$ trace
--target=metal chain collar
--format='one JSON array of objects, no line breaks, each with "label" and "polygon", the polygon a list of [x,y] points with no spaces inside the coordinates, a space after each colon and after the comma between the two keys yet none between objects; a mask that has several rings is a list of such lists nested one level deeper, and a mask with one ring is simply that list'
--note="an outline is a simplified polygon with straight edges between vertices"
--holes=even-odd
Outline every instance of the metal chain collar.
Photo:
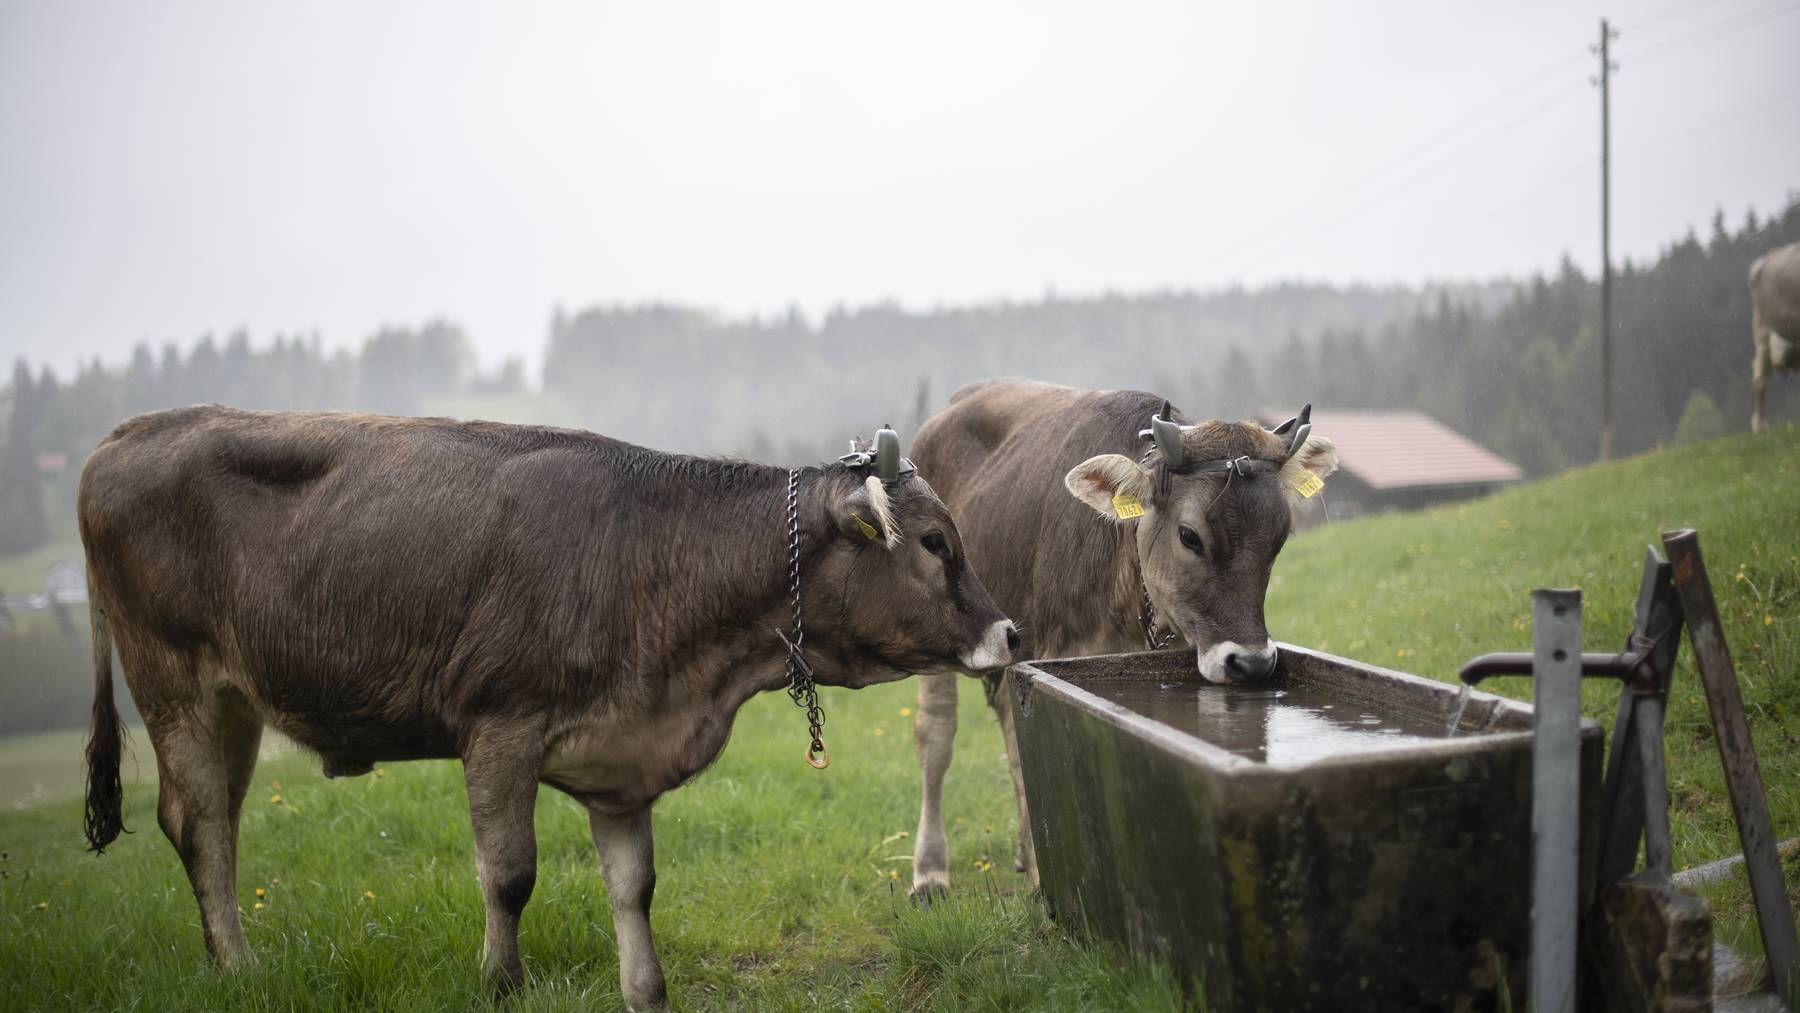
[{"label": "metal chain collar", "polygon": [[1143,590],[1143,611],[1140,618],[1144,628],[1146,642],[1152,650],[1161,650],[1174,640],[1175,635],[1173,631],[1161,634],[1157,631],[1158,617],[1143,574],[1140,560],[1140,584]]},{"label": "metal chain collar", "polygon": [[807,763],[817,769],[828,767],[828,753],[821,733],[825,718],[819,703],[813,672],[801,653],[804,637],[802,610],[797,490],[799,469],[789,469],[786,506],[794,635],[791,640],[779,630],[775,631],[789,651],[786,669],[787,691],[794,703],[806,709],[810,739],[805,758]]}]

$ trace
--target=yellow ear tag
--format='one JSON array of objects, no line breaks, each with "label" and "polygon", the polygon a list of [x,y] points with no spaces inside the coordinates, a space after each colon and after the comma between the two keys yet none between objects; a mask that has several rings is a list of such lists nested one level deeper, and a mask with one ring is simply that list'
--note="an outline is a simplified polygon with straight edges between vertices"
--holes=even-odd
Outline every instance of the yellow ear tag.
[{"label": "yellow ear tag", "polygon": [[1303,499],[1310,498],[1318,493],[1324,486],[1323,480],[1310,470],[1301,469],[1297,477],[1288,479],[1287,483],[1292,490]]},{"label": "yellow ear tag", "polygon": [[853,519],[866,538],[873,541],[879,539],[879,533],[877,529],[865,521],[858,515],[852,514]]},{"label": "yellow ear tag", "polygon": [[1121,520],[1127,520],[1140,517],[1145,513],[1142,504],[1135,496],[1125,492],[1116,492],[1112,498],[1112,503],[1116,516]]}]

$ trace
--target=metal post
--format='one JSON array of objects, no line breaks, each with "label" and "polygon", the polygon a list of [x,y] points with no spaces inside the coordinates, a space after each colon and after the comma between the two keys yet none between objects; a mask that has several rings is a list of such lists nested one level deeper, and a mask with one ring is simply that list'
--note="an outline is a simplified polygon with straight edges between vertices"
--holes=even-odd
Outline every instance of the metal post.
[{"label": "metal post", "polygon": [[1612,452],[1612,422],[1610,388],[1611,301],[1612,275],[1610,261],[1610,73],[1615,68],[1610,59],[1609,42],[1619,34],[1610,28],[1606,18],[1600,22],[1600,39],[1596,49],[1601,60],[1597,83],[1601,91],[1602,119],[1601,156],[1602,208],[1601,323],[1600,344],[1601,428],[1599,458],[1603,461],[1610,460]]},{"label": "metal post", "polygon": [[1638,752],[1638,770],[1643,783],[1642,800],[1645,869],[1665,882],[1670,874],[1671,852],[1664,746],[1664,699],[1659,696],[1629,694],[1629,689],[1626,694],[1632,698],[1635,735]]},{"label": "metal post", "polygon": [[1762,782],[1737,682],[1696,533],[1690,529],[1664,533],[1663,538],[1686,615],[1690,641],[1707,700],[1737,826],[1766,955],[1777,994],[1792,1002],[1800,993],[1800,980],[1796,980],[1797,947],[1793,915],[1789,905]]},{"label": "metal post", "polygon": [[1534,590],[1533,681],[1534,719],[1532,825],[1534,843],[1530,983],[1531,1002],[1537,1013],[1572,1013],[1575,1008],[1580,798],[1580,764],[1581,596],[1578,590]]}]

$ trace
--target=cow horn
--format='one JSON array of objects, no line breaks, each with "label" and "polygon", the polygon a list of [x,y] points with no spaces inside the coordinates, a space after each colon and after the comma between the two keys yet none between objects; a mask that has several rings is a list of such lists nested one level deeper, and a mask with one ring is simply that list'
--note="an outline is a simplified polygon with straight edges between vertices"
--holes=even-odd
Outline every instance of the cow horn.
[{"label": "cow horn", "polygon": [[1151,431],[1155,444],[1163,459],[1166,467],[1170,469],[1179,468],[1184,461],[1181,440],[1182,427],[1168,418],[1172,413],[1172,408],[1169,402],[1165,400],[1159,413],[1153,415],[1151,422]]},{"label": "cow horn", "polygon": [[894,430],[885,426],[876,433],[875,442],[875,460],[877,475],[885,484],[898,480],[900,469],[900,443],[898,435]]},{"label": "cow horn", "polygon": [[1305,443],[1312,427],[1310,420],[1311,404],[1307,403],[1298,415],[1275,430],[1277,434],[1283,433],[1289,426],[1293,426],[1293,434],[1288,443],[1283,459],[1284,463],[1293,457]]}]

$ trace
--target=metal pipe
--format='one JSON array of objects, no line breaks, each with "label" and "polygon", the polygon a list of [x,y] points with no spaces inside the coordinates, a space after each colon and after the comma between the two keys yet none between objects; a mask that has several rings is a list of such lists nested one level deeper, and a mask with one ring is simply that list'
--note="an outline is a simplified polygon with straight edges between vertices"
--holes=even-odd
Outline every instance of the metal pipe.
[{"label": "metal pipe", "polygon": [[[1460,681],[1472,686],[1488,678],[1502,676],[1533,676],[1535,654],[1511,652],[1496,652],[1482,655],[1470,660],[1459,672]],[[1627,679],[1634,674],[1643,658],[1641,654],[1629,653],[1616,654],[1597,652],[1586,652],[1579,655],[1581,676]]]}]

